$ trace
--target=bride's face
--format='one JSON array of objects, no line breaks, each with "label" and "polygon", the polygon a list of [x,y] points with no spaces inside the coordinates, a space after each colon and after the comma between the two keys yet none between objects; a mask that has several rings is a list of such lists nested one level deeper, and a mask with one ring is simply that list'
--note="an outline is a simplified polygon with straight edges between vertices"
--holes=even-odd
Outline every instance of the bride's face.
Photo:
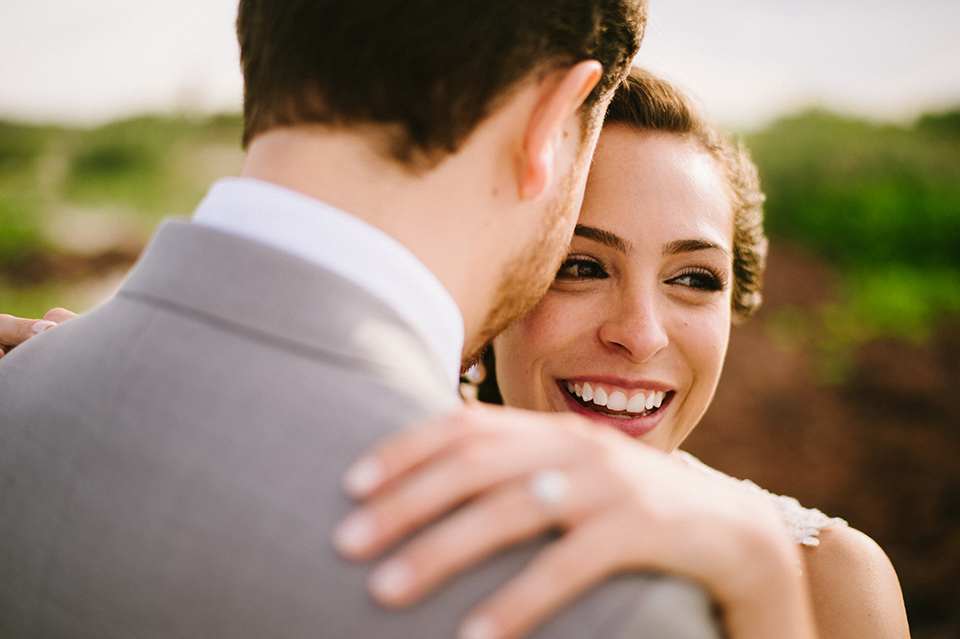
[{"label": "bride's face", "polygon": [[691,142],[670,134],[639,134],[619,124],[604,129],[596,151],[578,224],[568,255],[548,293],[534,311],[495,340],[498,384],[506,404],[540,410],[571,411],[610,425],[665,451],[674,450],[699,421],[713,397],[728,344],[731,314],[733,215],[728,190],[714,160]]}]

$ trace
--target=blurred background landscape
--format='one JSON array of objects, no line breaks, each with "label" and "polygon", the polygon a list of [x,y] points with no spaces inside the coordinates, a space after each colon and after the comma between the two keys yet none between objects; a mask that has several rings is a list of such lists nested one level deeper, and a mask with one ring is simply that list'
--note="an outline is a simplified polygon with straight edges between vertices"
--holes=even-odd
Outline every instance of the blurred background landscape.
[{"label": "blurred background landscape", "polygon": [[[960,46],[956,42],[960,5],[953,0],[813,0],[788,6],[753,0],[703,4],[694,0],[652,1],[650,28],[638,62],[690,87],[719,122],[742,135],[760,168],[772,245],[761,311],[734,333],[717,400],[684,448],[722,470],[846,519],[876,539],[889,554],[901,578],[914,638],[960,638]],[[189,215],[213,180],[240,170],[240,90],[232,28],[236,0],[150,2],[102,0],[92,3],[0,0],[0,312],[38,317],[54,305],[84,311],[112,294],[162,218]]]},{"label": "blurred background landscape", "polygon": [[[726,370],[714,405],[685,447],[708,463],[846,519],[876,538],[890,555],[900,575],[916,637],[960,637],[960,285],[960,111],[925,114],[909,126],[877,124],[815,110],[784,118],[745,138],[761,170],[772,247],[761,313],[734,333]],[[0,122],[0,311],[36,318],[55,305],[83,311],[104,298],[117,286],[161,218],[174,214],[188,216],[213,179],[238,172],[241,161],[239,115],[222,115],[203,118],[143,116],[88,129]]]},{"label": "blurred background landscape", "polygon": [[0,120],[0,309],[7,313],[31,317],[52,304],[85,310],[113,291],[140,252],[159,221],[168,216],[189,216],[214,179],[238,173],[242,160],[240,144],[241,116],[234,114],[201,118],[160,116],[141,116],[87,129],[48,125],[41,126]]}]

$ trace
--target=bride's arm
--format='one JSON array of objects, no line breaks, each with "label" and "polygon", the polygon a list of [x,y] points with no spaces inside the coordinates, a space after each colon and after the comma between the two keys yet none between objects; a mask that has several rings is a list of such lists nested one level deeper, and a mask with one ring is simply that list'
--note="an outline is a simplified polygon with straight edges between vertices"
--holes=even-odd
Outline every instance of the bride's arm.
[{"label": "bride's arm", "polygon": [[[431,522],[373,572],[369,587],[376,600],[390,607],[408,606],[447,578],[500,549],[552,529],[564,533],[541,552],[525,569],[471,612],[467,620],[485,620],[481,627],[497,629],[490,639],[520,636],[543,618],[586,589],[614,573],[648,570],[677,574],[704,585],[722,609],[727,635],[733,639],[811,638],[816,636],[805,578],[800,573],[800,552],[770,504],[743,488],[697,474],[680,461],[611,430],[571,415],[536,413],[497,407],[474,407],[434,423],[399,435],[361,459],[344,480],[349,492],[365,503],[339,526],[334,543],[349,558],[364,560],[379,554],[410,533]],[[556,506],[546,507],[531,494],[530,478],[542,469],[560,470],[567,483]],[[462,505],[447,518],[435,519]]]}]

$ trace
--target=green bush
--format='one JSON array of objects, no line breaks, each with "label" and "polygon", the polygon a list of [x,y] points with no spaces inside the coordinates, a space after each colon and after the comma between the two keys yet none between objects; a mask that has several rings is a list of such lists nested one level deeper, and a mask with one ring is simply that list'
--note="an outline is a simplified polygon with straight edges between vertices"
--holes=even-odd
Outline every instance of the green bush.
[{"label": "green bush", "polygon": [[66,191],[68,199],[87,205],[111,205],[151,211],[163,206],[171,156],[190,128],[186,121],[174,119],[153,117],[141,117],[112,123],[80,133],[70,152],[69,178]]},{"label": "green bush", "polygon": [[960,143],[920,135],[917,130],[875,125],[818,112],[811,112],[799,117],[782,121],[749,140],[767,196],[767,227],[771,236],[799,243],[843,266],[856,267],[891,264],[960,267]]},{"label": "green bush", "polygon": [[39,127],[20,124],[10,122],[0,121],[0,170],[8,170],[24,168],[36,160],[40,154],[46,140],[45,131]]},{"label": "green bush", "polygon": [[960,110],[920,118],[914,126],[877,125],[816,110],[779,121],[748,139],[768,199],[766,207],[767,230],[773,240],[802,247],[807,252],[825,257],[839,269],[844,279],[839,304],[824,310],[828,333],[823,339],[833,351],[879,336],[922,340],[944,316],[960,315]]},{"label": "green bush", "polygon": [[45,244],[38,217],[36,203],[26,198],[0,194],[0,268],[4,264],[18,260],[40,251],[44,248]]},{"label": "green bush", "polygon": [[917,123],[917,130],[924,134],[936,136],[948,136],[956,138],[960,138],[960,108],[939,113],[926,114],[920,117]]},{"label": "green bush", "polygon": [[[142,214],[153,223],[160,217],[174,214],[188,215],[208,186],[206,174],[209,170],[201,170],[203,184],[194,184],[201,177],[190,168],[190,160],[197,149],[218,145],[240,151],[241,117],[230,114],[212,116],[202,120],[179,117],[144,116],[111,123],[91,130],[79,131],[67,145],[69,160],[69,172],[65,194],[67,200],[85,206],[100,206],[119,207]],[[211,167],[215,174],[219,168]]]}]

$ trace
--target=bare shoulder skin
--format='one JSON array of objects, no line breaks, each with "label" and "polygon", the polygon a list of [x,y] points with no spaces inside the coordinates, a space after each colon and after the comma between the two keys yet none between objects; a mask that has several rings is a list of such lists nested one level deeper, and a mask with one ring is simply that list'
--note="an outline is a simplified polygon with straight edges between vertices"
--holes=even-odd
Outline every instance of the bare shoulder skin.
[{"label": "bare shoulder skin", "polygon": [[910,634],[899,582],[892,564],[880,546],[864,533],[846,526],[834,526],[823,529],[820,533],[821,545],[803,550],[807,574],[810,583],[816,621],[821,639],[895,639],[908,638]]}]

